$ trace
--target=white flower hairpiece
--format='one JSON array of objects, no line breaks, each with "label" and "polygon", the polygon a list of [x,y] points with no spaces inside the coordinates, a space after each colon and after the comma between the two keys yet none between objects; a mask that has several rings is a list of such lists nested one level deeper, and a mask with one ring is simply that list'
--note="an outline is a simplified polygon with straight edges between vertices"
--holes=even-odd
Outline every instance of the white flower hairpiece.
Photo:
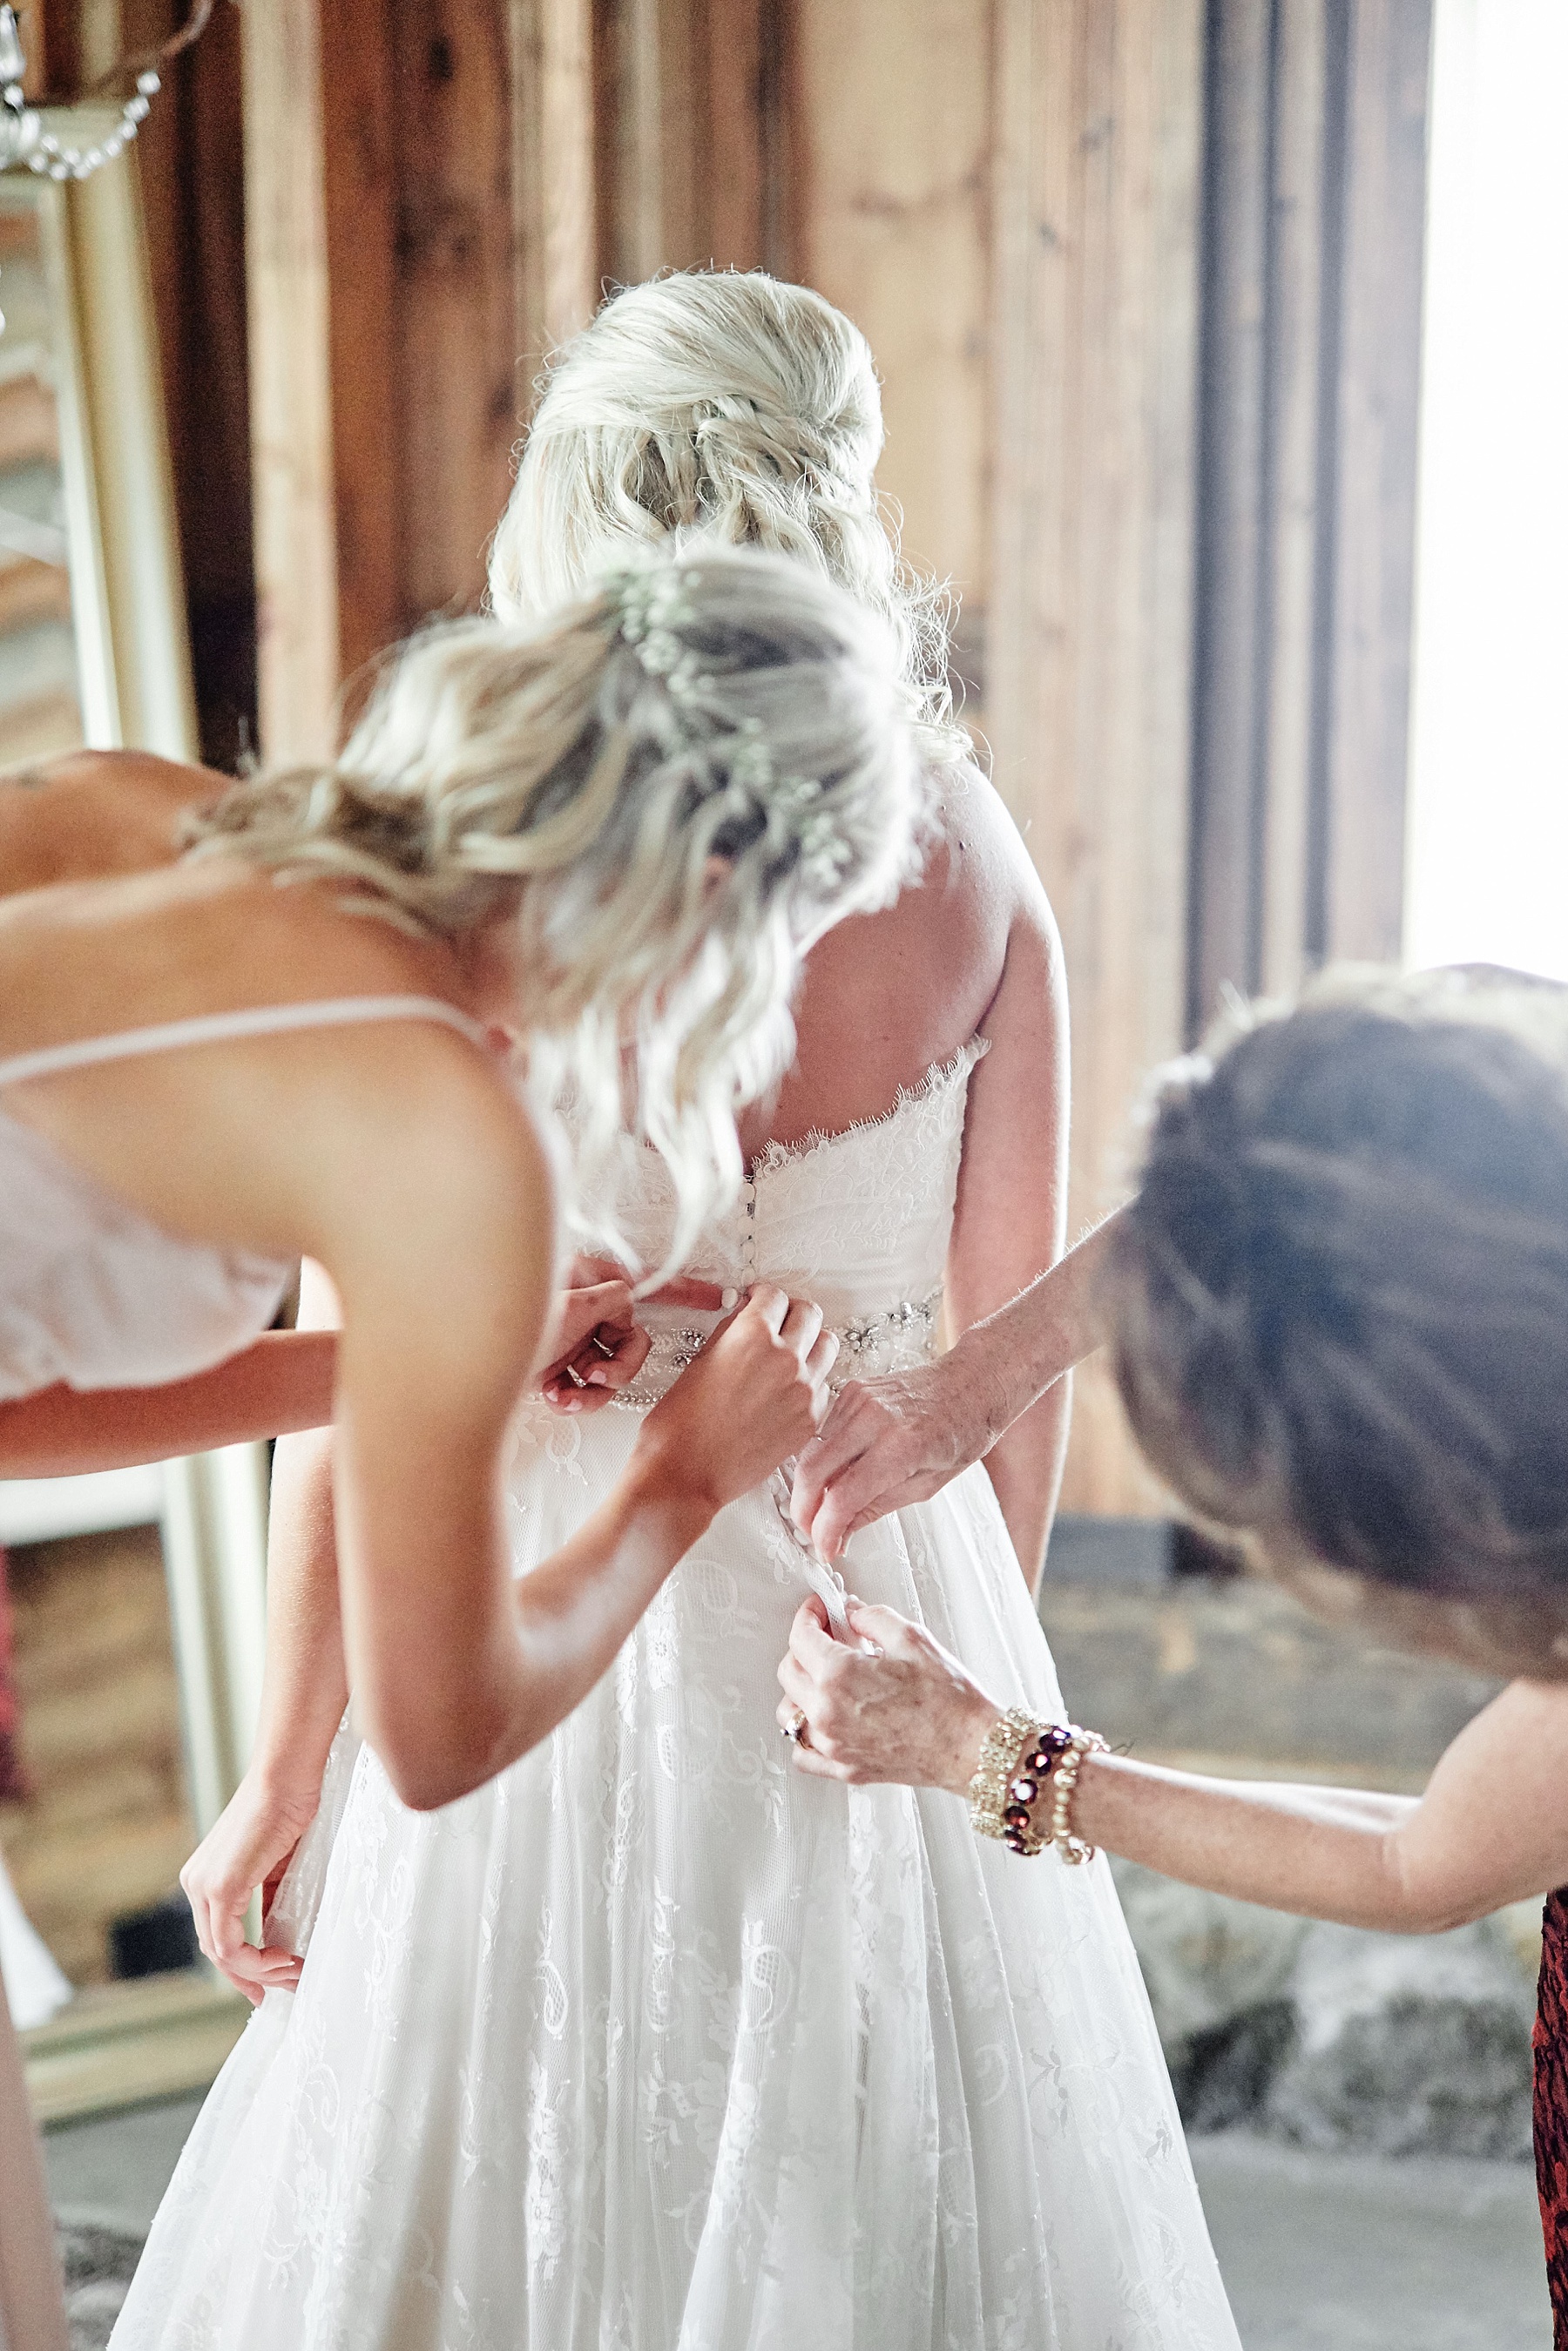
[{"label": "white flower hairpiece", "polygon": [[612,584],[622,637],[647,674],[665,687],[681,732],[694,747],[701,741],[712,747],[722,758],[729,784],[755,796],[770,818],[782,818],[800,842],[802,868],[816,889],[831,889],[854,853],[831,811],[821,805],[826,790],[821,779],[778,770],[760,721],[749,716],[726,736],[716,734],[712,709],[716,682],[678,632],[698,618],[689,590],[699,584],[700,575],[675,566],[648,565],[627,569]]}]

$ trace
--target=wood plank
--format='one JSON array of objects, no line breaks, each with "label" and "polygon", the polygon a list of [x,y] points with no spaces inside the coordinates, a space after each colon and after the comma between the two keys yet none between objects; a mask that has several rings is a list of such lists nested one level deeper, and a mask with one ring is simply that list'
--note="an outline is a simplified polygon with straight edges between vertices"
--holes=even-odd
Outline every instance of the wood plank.
[{"label": "wood plank", "polygon": [[722,266],[748,269],[764,266],[765,166],[762,108],[765,21],[761,0],[708,0],[706,34],[708,130],[702,154],[706,232],[712,258]]},{"label": "wood plank", "polygon": [[1249,992],[1257,986],[1260,954],[1260,841],[1263,758],[1269,710],[1270,530],[1274,51],[1275,10],[1269,0],[1222,0],[1211,10],[1205,61],[1206,112],[1201,364],[1198,413],[1197,600],[1194,615],[1192,825],[1187,1028],[1198,1035],[1217,1012],[1224,987]]},{"label": "wood plank", "polygon": [[161,1549],[155,1529],[131,1529],[16,1548],[9,1556],[22,1752],[35,1789],[30,1800],[0,1814],[0,1841],[23,1905],[75,1983],[99,1981],[108,1974],[108,1928],[113,1917],[162,1898],[172,1890],[196,1837],[185,1785],[180,1698]]},{"label": "wood plank", "polygon": [[328,758],[335,747],[340,655],[321,66],[321,0],[277,0],[243,12],[247,314],[257,618],[258,710],[261,748],[269,760],[284,763]]},{"label": "wood plank", "polygon": [[158,1976],[82,1993],[54,2019],[21,2036],[27,2089],[35,2117],[43,2124],[209,2087],[253,2012],[242,1995],[204,1968]]},{"label": "wood plank", "polygon": [[1414,595],[1414,561],[1431,0],[1363,0],[1352,14],[1351,89],[1339,388],[1332,713],[1328,750],[1325,949],[1334,957],[1397,959],[1401,946]]},{"label": "wood plank", "polygon": [[1308,963],[1306,932],[1312,832],[1312,740],[1316,643],[1316,582],[1321,531],[1319,474],[1322,418],[1322,242],[1327,68],[1324,15],[1320,0],[1281,0],[1275,89],[1273,287],[1270,308],[1270,369],[1273,411],[1271,437],[1269,703],[1265,750],[1260,925],[1256,984],[1268,993],[1287,993],[1300,985]]},{"label": "wood plank", "polygon": [[874,0],[849,12],[829,0],[800,0],[797,14],[800,275],[850,315],[868,336],[883,380],[887,442],[878,480],[903,516],[904,549],[915,562],[952,579],[962,596],[983,607],[988,571],[990,429],[988,215],[991,101],[990,0]]},{"label": "wood plank", "polygon": [[511,170],[516,277],[515,305],[520,367],[517,405],[526,413],[530,386],[549,352],[586,323],[597,301],[601,244],[596,184],[609,159],[596,145],[596,75],[605,72],[613,55],[597,28],[591,0],[512,0],[508,19],[512,129]]},{"label": "wood plank", "polygon": [[332,444],[332,491],[339,662],[341,677],[349,679],[402,632],[404,611],[400,552],[405,463],[402,415],[392,362],[398,340],[400,193],[397,165],[397,106],[390,0],[360,0],[354,7],[329,6],[319,18],[323,119],[323,201],[328,276],[328,357]]},{"label": "wood plank", "polygon": [[[240,15],[234,8],[219,8],[199,41],[172,64],[138,143],[185,587],[203,758],[230,768],[254,743],[256,729],[256,591],[252,538],[244,224],[244,149]],[[185,17],[185,0],[135,0],[125,13],[124,39],[134,50],[152,47]]]},{"label": "wood plank", "polygon": [[[1125,1180],[1132,1102],[1147,1071],[1183,1041],[1185,978],[1202,15],[1195,0],[998,0],[995,188],[996,434],[986,709],[998,785],[1018,816],[1061,921],[1071,986],[1074,1064],[1071,1216],[1075,1228],[1113,1204]],[[1136,1458],[1103,1370],[1081,1381],[1064,1499],[1068,1508],[1112,1513],[1162,1510],[1165,1499]]]},{"label": "wood plank", "polygon": [[473,608],[484,592],[486,548],[510,487],[510,455],[524,396],[519,367],[514,263],[511,13],[506,0],[390,1],[396,70],[400,206],[395,369],[402,407],[402,450],[398,479],[401,595],[404,622],[412,625],[435,611]]}]

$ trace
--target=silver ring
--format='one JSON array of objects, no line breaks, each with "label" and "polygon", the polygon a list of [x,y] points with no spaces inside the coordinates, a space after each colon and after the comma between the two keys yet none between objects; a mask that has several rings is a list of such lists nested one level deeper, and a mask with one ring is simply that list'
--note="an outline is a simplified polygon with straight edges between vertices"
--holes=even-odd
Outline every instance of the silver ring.
[{"label": "silver ring", "polygon": [[616,1353],[615,1347],[608,1343],[601,1337],[597,1330],[590,1335],[590,1343],[601,1356],[606,1360],[614,1360]]},{"label": "silver ring", "polygon": [[805,1746],[810,1744],[807,1735],[808,1719],[803,1710],[797,1708],[794,1721],[780,1726],[781,1735],[793,1745]]}]

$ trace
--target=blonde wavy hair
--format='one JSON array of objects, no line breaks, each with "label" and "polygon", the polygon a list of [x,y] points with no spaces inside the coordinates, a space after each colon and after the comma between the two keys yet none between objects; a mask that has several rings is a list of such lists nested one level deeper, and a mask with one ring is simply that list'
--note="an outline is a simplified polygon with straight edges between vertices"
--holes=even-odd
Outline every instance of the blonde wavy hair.
[{"label": "blonde wavy hair", "polygon": [[[193,852],[235,852],[287,879],[361,884],[350,904],[425,935],[455,935],[495,922],[510,924],[534,1081],[554,1103],[573,1101],[580,1195],[627,1128],[653,1144],[671,1168],[679,1205],[672,1266],[740,1178],[734,1114],[781,1075],[794,1046],[788,1003],[803,948],[834,920],[893,897],[910,872],[916,793],[898,648],[878,618],[807,568],[753,551],[713,549],[640,562],[540,629],[481,618],[433,628],[397,653],[337,760],[239,782],[193,831]],[[595,1229],[613,1248],[620,1238],[603,1219]]]},{"label": "blonde wavy hair", "polygon": [[807,561],[884,619],[897,646],[924,768],[973,761],[972,744],[954,716],[948,676],[949,606],[945,590],[903,561],[873,476],[883,437],[880,390],[871,350],[862,331],[817,293],[758,273],[676,272],[617,292],[553,360],[543,380],[512,493],[493,540],[488,579],[492,609],[504,619],[529,619],[562,601],[633,547],[669,538],[752,545]]}]

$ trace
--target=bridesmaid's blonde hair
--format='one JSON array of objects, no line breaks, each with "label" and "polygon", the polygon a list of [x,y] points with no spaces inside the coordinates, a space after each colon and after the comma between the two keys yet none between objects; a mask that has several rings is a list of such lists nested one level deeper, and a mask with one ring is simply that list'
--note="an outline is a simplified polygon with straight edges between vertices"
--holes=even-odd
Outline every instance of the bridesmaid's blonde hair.
[{"label": "bridesmaid's blonde hair", "polygon": [[947,673],[948,622],[946,595],[901,559],[873,480],[883,436],[879,385],[870,349],[861,330],[816,292],[758,274],[678,272],[618,292],[554,360],[545,377],[510,499],[494,538],[490,566],[491,606],[503,618],[532,618],[569,597],[633,546],[676,537],[756,546],[805,560],[884,619],[897,646],[925,768],[972,758],[969,738],[954,717]]},{"label": "bridesmaid's blonde hair", "polygon": [[583,1188],[622,1133],[623,1116],[669,1163],[680,1203],[673,1265],[740,1177],[734,1113],[779,1078],[793,1049],[788,1002],[803,947],[843,914],[887,902],[910,872],[916,790],[897,647],[877,618],[807,568],[758,553],[713,548],[697,556],[644,559],[539,630],[483,618],[434,628],[401,650],[336,760],[239,782],[193,830],[195,853],[226,849],[291,878],[361,884],[350,905],[430,935],[510,921],[534,1078],[573,1107]]}]

